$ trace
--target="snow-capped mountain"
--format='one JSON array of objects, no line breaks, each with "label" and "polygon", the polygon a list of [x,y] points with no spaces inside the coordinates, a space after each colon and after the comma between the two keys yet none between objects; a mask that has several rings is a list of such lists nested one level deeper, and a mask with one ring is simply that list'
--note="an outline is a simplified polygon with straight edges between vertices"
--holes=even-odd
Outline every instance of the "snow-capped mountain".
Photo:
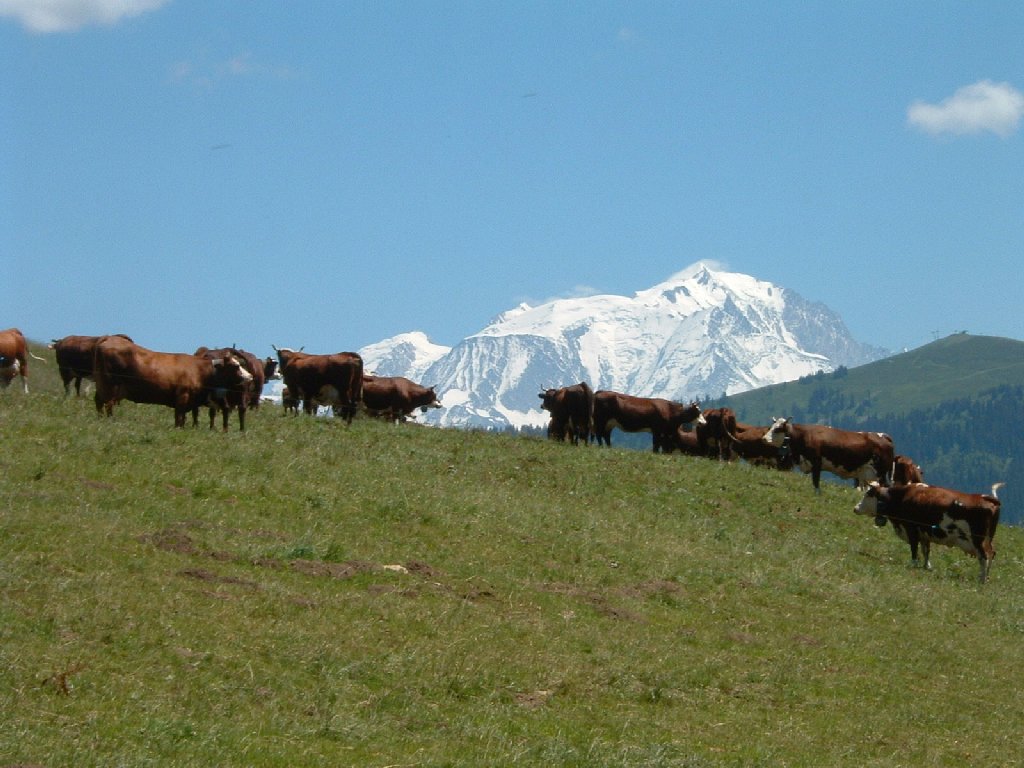
[{"label": "snow-capped mountain", "polygon": [[366,370],[383,375],[401,375],[436,388],[444,407],[423,418],[431,423],[466,427],[544,426],[548,415],[538,407],[540,390],[587,381],[594,390],[611,389],[635,395],[687,400],[708,395],[732,394],[839,367],[859,365],[886,356],[886,351],[855,342],[837,313],[781,287],[742,274],[717,271],[698,263],[660,284],[629,297],[613,295],[557,300],[533,308],[524,304],[501,314],[482,330],[450,348],[434,344],[422,333],[404,334],[360,349]]}]

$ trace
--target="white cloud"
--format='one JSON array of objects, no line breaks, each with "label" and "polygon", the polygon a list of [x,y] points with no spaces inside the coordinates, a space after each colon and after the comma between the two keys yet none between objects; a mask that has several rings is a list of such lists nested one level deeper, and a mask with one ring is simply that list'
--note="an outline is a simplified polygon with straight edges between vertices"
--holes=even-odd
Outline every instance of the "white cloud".
[{"label": "white cloud", "polygon": [[947,133],[959,135],[989,132],[1005,137],[1016,131],[1024,112],[1024,95],[1007,83],[994,83],[988,80],[984,80],[959,88],[952,96],[937,104],[930,104],[920,101],[914,102],[907,110],[908,124],[934,135]]},{"label": "white cloud", "polygon": [[170,0],[0,0],[0,17],[14,17],[31,31],[45,33],[73,31],[90,24],[113,24],[125,17],[133,17],[165,5]]}]

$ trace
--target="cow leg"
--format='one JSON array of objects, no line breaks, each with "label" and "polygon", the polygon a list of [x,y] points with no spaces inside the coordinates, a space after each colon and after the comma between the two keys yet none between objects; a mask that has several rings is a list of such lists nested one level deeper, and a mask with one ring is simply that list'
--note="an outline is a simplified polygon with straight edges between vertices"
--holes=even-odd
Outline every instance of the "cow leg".
[{"label": "cow leg", "polygon": [[821,494],[820,481],[822,468],[820,459],[818,459],[812,463],[812,483],[816,493]]},{"label": "cow leg", "polygon": [[[247,408],[244,403],[239,405],[238,412],[238,416],[240,428],[240,431],[244,431],[245,427],[245,415]],[[226,419],[225,420],[225,431],[227,430]]]},{"label": "cow leg", "polygon": [[979,574],[980,582],[985,584],[991,565],[993,558],[994,560],[995,552],[990,541],[985,540],[976,548],[978,555],[980,571]]}]

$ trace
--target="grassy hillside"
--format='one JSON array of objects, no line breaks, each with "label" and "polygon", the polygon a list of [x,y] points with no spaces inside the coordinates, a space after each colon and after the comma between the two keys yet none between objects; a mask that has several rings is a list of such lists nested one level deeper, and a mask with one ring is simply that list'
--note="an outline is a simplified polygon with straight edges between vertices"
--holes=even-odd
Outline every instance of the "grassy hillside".
[{"label": "grassy hillside", "polygon": [[909,569],[906,545],[851,511],[858,496],[848,487],[828,486],[816,497],[806,476],[645,452],[572,447],[524,437],[282,416],[276,409],[260,409],[246,434],[173,429],[170,409],[124,404],[113,420],[99,420],[89,400],[61,399],[44,365],[35,362],[33,392],[0,394],[0,506],[5,554],[0,563],[0,765],[81,766],[567,765],[590,766],[910,765],[1011,764],[1020,753],[1023,692],[1016,681],[1024,654],[1024,531],[1001,528],[990,583],[978,586],[975,561],[944,547],[933,554],[933,572]]},{"label": "grassy hillside", "polygon": [[751,423],[767,423],[775,415],[789,415],[795,407],[805,412],[813,408],[812,396],[851,403],[847,409],[838,408],[835,417],[838,421],[853,423],[871,418],[905,414],[913,410],[937,405],[950,400],[975,397],[986,391],[1003,385],[1016,386],[1024,385],[1024,342],[997,337],[975,336],[962,333],[941,339],[919,348],[859,367],[830,374],[821,374],[732,396],[725,401]]}]

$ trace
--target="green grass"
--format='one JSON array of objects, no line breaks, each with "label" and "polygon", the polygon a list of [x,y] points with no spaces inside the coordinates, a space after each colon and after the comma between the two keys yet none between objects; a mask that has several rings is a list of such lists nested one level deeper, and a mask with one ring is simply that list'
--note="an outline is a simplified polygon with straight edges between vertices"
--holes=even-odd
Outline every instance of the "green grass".
[{"label": "green grass", "polygon": [[731,396],[725,402],[750,423],[767,423],[775,416],[788,415],[796,404],[806,411],[810,407],[809,399],[815,391],[826,389],[851,399],[854,403],[871,402],[868,413],[835,413],[833,417],[856,423],[857,417],[867,415],[881,417],[939,405],[947,401],[974,397],[999,386],[1019,386],[1024,384],[1024,342],[1000,337],[978,336],[961,333],[938,340],[919,348],[851,369],[845,376],[823,375],[765,387]]},{"label": "green grass", "polygon": [[1000,528],[990,582],[980,587],[975,562],[950,548],[933,551],[933,572],[911,570],[906,545],[852,512],[856,493],[828,483],[816,497],[808,477],[676,456],[570,446],[514,436],[287,416],[267,406],[252,414],[246,434],[174,429],[170,408],[122,404],[111,421],[98,419],[90,400],[59,397],[50,366],[35,362],[31,394],[0,393],[0,537],[0,765],[81,766],[486,766],[1014,765],[1022,753],[1024,693],[1017,682],[1024,653],[1024,566],[1019,528]]}]

